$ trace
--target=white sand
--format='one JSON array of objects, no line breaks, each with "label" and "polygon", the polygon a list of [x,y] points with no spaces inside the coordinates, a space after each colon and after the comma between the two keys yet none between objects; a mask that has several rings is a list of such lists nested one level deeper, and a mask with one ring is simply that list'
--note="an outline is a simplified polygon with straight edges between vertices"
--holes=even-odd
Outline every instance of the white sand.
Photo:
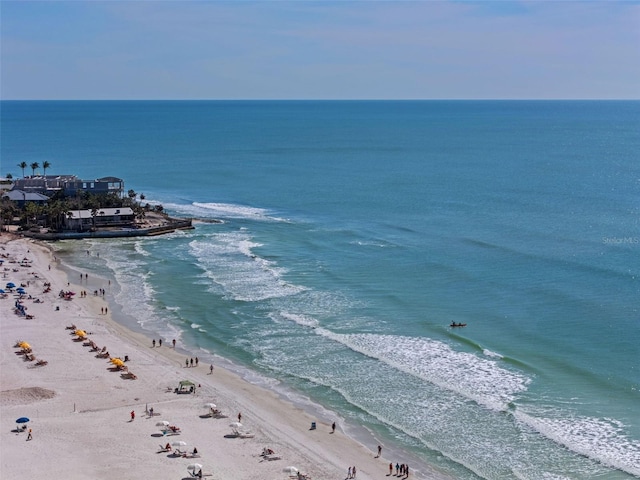
[{"label": "white sand", "polygon": [[[13,313],[15,294],[0,300],[0,379],[0,478],[103,479],[128,479],[151,478],[181,479],[189,477],[187,465],[198,462],[213,479],[289,479],[284,467],[294,466],[314,480],[345,479],[348,466],[357,466],[357,479],[388,478],[390,459],[376,457],[376,444],[366,448],[346,436],[339,426],[332,435],[330,425],[317,422],[317,430],[310,430],[311,422],[316,420],[295,406],[219,367],[210,375],[208,365],[185,369],[183,357],[166,344],[152,349],[150,339],[125,329],[100,312],[108,304],[91,292],[81,299],[82,286],[68,285],[66,276],[57,266],[49,250],[38,243],[1,234],[0,251],[4,258],[0,288],[10,281],[17,285],[30,283],[26,291],[43,302],[27,299],[23,302],[33,319],[26,319]],[[129,356],[128,368],[137,376],[136,380],[123,379],[120,373],[111,371],[108,359],[96,358],[90,347],[74,341],[68,326],[73,324],[90,333],[88,338],[101,347],[105,345],[112,356]],[[190,459],[159,452],[159,445],[183,440],[190,452],[196,446],[201,458]],[[48,361],[46,366],[36,367],[34,361],[25,361],[14,346],[17,340],[28,341],[36,358]],[[244,427],[253,431],[254,438],[232,438],[230,423],[235,422],[240,411]],[[183,378],[201,385],[194,395],[177,395],[172,391]],[[156,424],[163,419],[179,426],[182,433],[177,436],[163,436]],[[27,441],[27,432],[16,433],[15,419],[27,416],[34,439]],[[215,403],[229,418],[202,418],[209,402]],[[260,455],[264,447],[272,448],[281,459],[266,462]],[[412,472],[411,478],[444,478],[436,472]],[[70,302],[57,297],[62,289],[77,292]],[[152,418],[145,414],[146,406],[152,407],[157,415]],[[42,293],[44,281],[52,284],[50,293]],[[24,258],[31,262],[27,268],[17,263]],[[135,421],[129,420],[132,409],[136,413]]]}]

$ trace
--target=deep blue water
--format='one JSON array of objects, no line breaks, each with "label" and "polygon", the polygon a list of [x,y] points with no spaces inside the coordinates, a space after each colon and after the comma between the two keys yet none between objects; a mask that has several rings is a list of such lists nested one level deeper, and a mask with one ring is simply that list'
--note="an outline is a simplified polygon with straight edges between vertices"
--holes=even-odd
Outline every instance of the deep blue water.
[{"label": "deep blue water", "polygon": [[[226,358],[266,383],[270,379],[340,415],[355,434],[364,426],[397,455],[430,463],[459,479],[626,479],[640,476],[640,102],[483,101],[367,102],[245,102],[1,102],[1,172],[20,176],[19,162],[51,162],[48,174],[75,174],[87,180],[112,175],[175,215],[224,220],[224,224],[198,223],[195,230],[154,238],[57,243],[60,255],[78,268],[114,279],[113,299],[121,305],[121,320],[168,339],[176,337],[183,349]],[[449,329],[451,321],[467,323],[466,328]]]}]

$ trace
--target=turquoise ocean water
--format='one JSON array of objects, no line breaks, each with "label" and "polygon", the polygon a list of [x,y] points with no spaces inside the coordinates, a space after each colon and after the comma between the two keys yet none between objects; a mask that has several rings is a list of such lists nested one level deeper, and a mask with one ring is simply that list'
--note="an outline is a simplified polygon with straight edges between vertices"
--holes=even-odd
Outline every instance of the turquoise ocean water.
[{"label": "turquoise ocean water", "polygon": [[[361,102],[13,102],[1,102],[1,172],[20,176],[19,162],[51,162],[48,174],[75,174],[86,179],[113,175],[175,215],[201,218],[195,229],[155,238],[58,242],[59,255],[79,270],[110,279],[119,320],[153,337],[178,338],[179,347],[207,361],[228,359],[242,373],[303,403],[305,399],[323,407],[328,420],[338,415],[352,434],[366,440],[365,429],[384,445],[386,454],[414,465],[418,478],[423,461],[458,479],[631,479],[640,475],[640,102],[483,101]],[[466,328],[450,329],[450,322],[466,322]]]}]

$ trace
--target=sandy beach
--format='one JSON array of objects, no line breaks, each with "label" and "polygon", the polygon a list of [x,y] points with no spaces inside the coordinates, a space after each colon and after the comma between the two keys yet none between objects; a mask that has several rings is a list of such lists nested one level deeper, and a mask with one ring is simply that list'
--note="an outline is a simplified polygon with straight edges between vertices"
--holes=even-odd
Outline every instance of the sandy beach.
[{"label": "sandy beach", "polygon": [[[79,284],[69,281],[47,246],[7,234],[1,234],[2,288],[9,282],[25,286],[26,295],[21,300],[26,316],[14,312],[18,296],[14,290],[0,300],[1,334],[0,364],[2,372],[0,397],[1,417],[0,478],[32,477],[46,473],[49,478],[81,479],[90,478],[156,478],[177,479],[190,478],[189,464],[201,464],[205,474],[214,479],[289,479],[296,469],[314,480],[347,478],[347,467],[356,466],[358,479],[375,479],[389,477],[389,464],[402,463],[402,459],[386,458],[384,447],[378,459],[377,445],[364,446],[345,435],[339,422],[334,434],[330,423],[319,421],[294,405],[218,366],[211,371],[209,365],[185,366],[185,355],[175,351],[167,339],[161,347],[150,338],[127,330],[109,317],[107,299]],[[183,379],[193,382],[196,393],[176,394],[175,390]],[[108,358],[127,356],[126,370],[117,370]],[[438,478],[437,472],[411,472],[410,478]],[[17,344],[20,340],[28,343],[34,359],[29,360]],[[162,433],[162,421],[179,428],[179,434]],[[70,301],[59,298],[60,290],[76,292]],[[213,403],[223,414],[210,417],[208,403]],[[19,430],[16,420],[21,417],[29,417],[25,430]],[[71,326],[87,331],[86,339],[79,339]],[[235,429],[243,435],[238,436],[231,425],[237,421],[240,412],[242,426]],[[266,447],[275,453],[269,458],[260,455]],[[98,358],[103,346],[110,357]],[[173,447],[171,452],[162,449],[168,443]],[[175,454],[175,447],[188,455]],[[38,360],[47,361],[46,365],[37,365]],[[193,448],[199,453],[192,458]]]}]

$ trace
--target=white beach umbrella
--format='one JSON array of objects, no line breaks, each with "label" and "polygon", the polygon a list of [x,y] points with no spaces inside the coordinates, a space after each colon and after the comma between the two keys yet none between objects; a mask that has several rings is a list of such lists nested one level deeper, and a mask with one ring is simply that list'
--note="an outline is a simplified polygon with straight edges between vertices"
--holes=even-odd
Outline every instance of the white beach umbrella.
[{"label": "white beach umbrella", "polygon": [[175,441],[177,442],[172,442],[171,445],[175,447],[182,447],[187,446],[187,443],[184,441]]},{"label": "white beach umbrella", "polygon": [[213,409],[217,408],[217,405],[213,403],[208,403],[203,406],[206,408]]},{"label": "white beach umbrella", "polygon": [[234,422],[229,425],[230,427],[235,429],[242,428],[243,426],[243,424],[239,422]]},{"label": "white beach umbrella", "polygon": [[188,470],[200,470],[204,467],[200,464],[196,463],[194,464],[189,464],[187,467]]},{"label": "white beach umbrella", "polygon": [[294,466],[288,466],[283,469],[283,472],[287,473],[296,474],[300,471]]},{"label": "white beach umbrella", "polygon": [[160,427],[165,426],[169,426],[170,424],[170,422],[166,421],[161,421],[157,423],[156,422],[156,426]]}]

